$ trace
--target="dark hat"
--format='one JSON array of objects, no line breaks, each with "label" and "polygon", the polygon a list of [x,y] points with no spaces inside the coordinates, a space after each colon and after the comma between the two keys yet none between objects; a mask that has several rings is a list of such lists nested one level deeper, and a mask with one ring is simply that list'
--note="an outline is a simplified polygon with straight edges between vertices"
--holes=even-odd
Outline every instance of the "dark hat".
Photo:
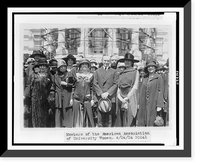
[{"label": "dark hat", "polygon": [[78,65],[79,65],[79,68],[83,63],[87,63],[90,68],[90,61],[88,59],[84,58],[82,59],[81,60]]},{"label": "dark hat", "polygon": [[38,66],[44,65],[48,67],[49,65],[47,62],[47,60],[40,59],[34,66],[33,68],[40,67]]},{"label": "dark hat", "polygon": [[[50,67],[51,66],[54,66],[53,63],[54,62],[58,63],[59,62],[55,59],[51,59],[49,62]],[[57,65],[56,66],[57,68]]]},{"label": "dark hat", "polygon": [[158,63],[156,60],[152,59],[148,61],[147,60],[146,65],[144,69],[145,72],[148,73],[147,69],[149,66],[153,66],[157,69],[159,64]]},{"label": "dark hat", "polygon": [[67,65],[67,61],[70,59],[74,60],[73,61],[73,64],[76,64],[76,58],[71,54],[70,54],[66,57],[62,58],[64,61],[65,59],[65,61]]},{"label": "dark hat", "polygon": [[118,62],[124,62],[125,60],[129,60],[133,62],[134,63],[140,62],[138,61],[140,60],[135,60],[134,57],[135,56],[130,53],[126,53],[124,56],[124,58],[118,60]]},{"label": "dark hat", "polygon": [[31,56],[30,54],[30,58],[35,58],[33,57],[38,56],[46,58],[46,56],[42,51],[38,50],[34,50],[32,54]]},{"label": "dark hat", "polygon": [[138,70],[139,72],[144,71],[144,68],[142,67],[141,66]]}]

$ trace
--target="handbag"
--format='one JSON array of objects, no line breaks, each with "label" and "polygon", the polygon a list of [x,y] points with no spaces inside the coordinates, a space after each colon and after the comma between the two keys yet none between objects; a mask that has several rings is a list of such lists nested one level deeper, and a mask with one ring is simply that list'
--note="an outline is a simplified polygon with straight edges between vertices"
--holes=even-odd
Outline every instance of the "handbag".
[{"label": "handbag", "polygon": [[155,120],[154,123],[155,126],[163,126],[164,125],[164,121],[162,117],[158,115],[157,115]]}]

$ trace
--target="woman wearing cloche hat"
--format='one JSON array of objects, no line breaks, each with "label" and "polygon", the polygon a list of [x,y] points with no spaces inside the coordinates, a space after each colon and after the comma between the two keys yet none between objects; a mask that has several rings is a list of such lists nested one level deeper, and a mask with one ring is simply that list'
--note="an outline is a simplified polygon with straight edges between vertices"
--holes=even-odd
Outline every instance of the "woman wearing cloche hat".
[{"label": "woman wearing cloche hat", "polygon": [[68,78],[69,72],[67,72],[67,66],[65,61],[61,59],[58,59],[57,62],[57,71],[52,80],[53,82],[53,87],[55,91],[55,105],[56,109],[55,114],[55,127],[72,127],[72,108],[70,104],[71,97],[72,93],[72,87],[73,83],[69,83]]},{"label": "woman wearing cloche hat", "polygon": [[116,104],[117,110],[117,117],[115,126],[118,127],[126,127],[130,126],[135,125],[135,120],[137,112],[137,93],[139,77],[139,72],[133,68],[135,62],[136,63],[140,61],[136,60],[135,60],[133,55],[129,53],[126,53],[123,59],[118,60],[118,62],[124,62],[126,69],[119,74],[118,86],[117,95],[117,100]]},{"label": "woman wearing cloche hat", "polygon": [[93,80],[93,75],[90,71],[89,69],[90,67],[90,61],[84,58],[79,62],[79,70],[76,74],[76,81],[74,86],[73,105],[73,127],[94,127],[94,121],[93,117],[92,106],[93,102],[91,89]]},{"label": "woman wearing cloche hat", "polygon": [[158,63],[157,61],[152,59],[152,60],[147,61],[146,65],[144,69],[147,74],[143,80],[141,84],[140,94],[139,108],[139,110],[137,118],[138,122],[138,126],[153,126],[155,125],[154,122],[157,118],[156,119],[157,115],[160,115],[160,113],[163,107],[164,107],[163,98],[163,82],[162,78],[158,73],[157,75],[156,70],[158,67]]}]

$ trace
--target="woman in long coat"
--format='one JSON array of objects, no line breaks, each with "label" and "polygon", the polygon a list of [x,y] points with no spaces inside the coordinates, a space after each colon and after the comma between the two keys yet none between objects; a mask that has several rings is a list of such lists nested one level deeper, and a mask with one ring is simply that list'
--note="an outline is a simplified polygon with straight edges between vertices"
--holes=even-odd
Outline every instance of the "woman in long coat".
[{"label": "woman in long coat", "polygon": [[55,127],[72,127],[72,111],[70,103],[71,98],[72,88],[73,83],[69,83],[68,79],[71,74],[68,72],[67,71],[67,66],[64,60],[58,60],[57,67],[58,68],[57,72],[53,77],[52,82],[53,80],[53,88],[55,91],[55,109],[56,107],[55,114]]},{"label": "woman in long coat", "polygon": [[115,125],[117,127],[129,127],[135,125],[136,121],[135,120],[137,113],[137,93],[139,78],[139,72],[133,68],[134,63],[139,62],[138,60],[135,60],[133,55],[129,53],[125,54],[124,58],[119,60],[119,62],[124,62],[125,64],[126,69],[119,74],[118,88],[117,97],[117,103],[116,107],[117,111],[117,117]]},{"label": "woman in long coat", "polygon": [[92,101],[92,93],[91,88],[93,80],[93,74],[89,71],[90,63],[87,59],[82,59],[79,65],[80,70],[76,74],[76,82],[74,87],[73,104],[73,127],[94,127],[94,122],[92,108],[91,99]]},{"label": "woman in long coat", "polygon": [[162,92],[163,86],[162,88],[163,82],[162,77],[158,74],[156,73],[157,63],[155,60],[151,60],[146,63],[145,72],[148,73],[143,80],[141,85],[140,90],[139,110],[137,118],[138,123],[137,126],[154,126],[154,122],[156,118],[156,117],[160,112],[164,106],[163,99],[163,90]]},{"label": "woman in long coat", "polygon": [[32,127],[47,127],[47,121],[49,105],[48,101],[48,97],[51,85],[51,79],[49,74],[48,73],[48,63],[44,60],[40,60],[37,65],[36,64],[33,68],[39,67],[39,72],[37,73],[32,73],[32,74],[29,78],[25,91],[25,96],[26,98],[30,98],[30,102],[29,108],[31,116]]}]

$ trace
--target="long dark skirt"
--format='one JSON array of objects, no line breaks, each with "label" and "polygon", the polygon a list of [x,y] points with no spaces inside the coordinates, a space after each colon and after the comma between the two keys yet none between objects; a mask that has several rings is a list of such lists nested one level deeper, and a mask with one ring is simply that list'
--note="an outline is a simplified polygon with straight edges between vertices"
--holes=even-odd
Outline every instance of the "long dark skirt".
[{"label": "long dark skirt", "polygon": [[71,128],[73,125],[72,121],[73,113],[72,108],[70,107],[68,108],[57,108],[55,111],[55,127],[67,127]]}]

